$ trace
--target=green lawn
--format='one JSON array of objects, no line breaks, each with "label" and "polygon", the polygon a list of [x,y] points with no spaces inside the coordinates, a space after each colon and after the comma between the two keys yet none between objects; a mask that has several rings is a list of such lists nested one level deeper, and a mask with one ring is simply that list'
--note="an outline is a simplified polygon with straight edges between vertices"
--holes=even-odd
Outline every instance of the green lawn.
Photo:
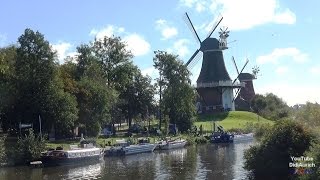
[{"label": "green lawn", "polygon": [[205,131],[212,131],[213,129],[213,121],[222,126],[223,126],[223,128],[227,130],[234,129],[243,129],[247,127],[248,125],[263,124],[273,124],[274,122],[263,118],[263,117],[259,116],[259,119],[257,114],[251,112],[239,111],[232,111],[230,112],[217,114],[215,115],[200,115],[197,120],[194,124],[199,128],[202,124],[204,132]]}]

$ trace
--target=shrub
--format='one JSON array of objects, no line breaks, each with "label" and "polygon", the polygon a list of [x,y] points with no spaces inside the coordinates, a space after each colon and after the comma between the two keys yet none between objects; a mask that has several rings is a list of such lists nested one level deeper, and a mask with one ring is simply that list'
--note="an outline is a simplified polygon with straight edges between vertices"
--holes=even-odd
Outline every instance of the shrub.
[{"label": "shrub", "polygon": [[28,135],[25,135],[25,137],[21,137],[18,139],[16,151],[16,163],[27,163],[33,160],[39,159],[41,155],[41,152],[45,150],[46,145],[45,140],[46,139],[41,137],[38,135],[37,137],[34,133],[32,129],[30,129]]},{"label": "shrub", "polygon": [[199,144],[203,144],[208,142],[208,141],[204,136],[200,136],[195,138],[195,143]]},{"label": "shrub", "polygon": [[308,180],[319,179],[320,175],[320,166],[319,168],[320,162],[320,144],[318,140],[317,142],[313,143],[310,149],[310,150],[305,153],[305,157],[308,157],[313,158],[313,162],[316,166],[315,168],[311,168],[310,174],[307,174],[301,177],[300,179],[304,179]]},{"label": "shrub", "polygon": [[264,136],[259,144],[250,148],[246,151],[244,155],[245,161],[245,169],[252,171],[257,178],[262,177],[270,177],[269,179],[275,179],[283,178],[287,179],[289,175],[289,170],[290,170],[288,165],[291,161],[291,156],[298,157],[302,156],[309,147],[313,138],[313,136],[311,132],[307,130],[300,124],[288,120],[284,120],[276,123]]}]

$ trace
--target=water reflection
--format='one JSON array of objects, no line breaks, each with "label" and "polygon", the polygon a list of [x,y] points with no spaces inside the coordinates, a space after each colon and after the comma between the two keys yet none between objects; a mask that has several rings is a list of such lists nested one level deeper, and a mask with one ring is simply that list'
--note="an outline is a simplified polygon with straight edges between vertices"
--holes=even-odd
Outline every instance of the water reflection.
[{"label": "water reflection", "polygon": [[195,179],[236,179],[238,180],[247,178],[247,172],[242,168],[243,164],[243,151],[248,148],[253,143],[239,143],[237,144],[230,144],[222,145],[210,144],[198,146],[191,146],[183,149],[171,150],[167,151],[141,154],[124,157],[109,157],[100,163],[89,165],[67,166],[44,168],[38,168],[34,169],[27,167],[1,168],[0,171],[0,180],[11,179],[19,180],[30,179],[38,180],[43,179],[47,180],[66,179],[113,179],[111,180],[136,179]]}]

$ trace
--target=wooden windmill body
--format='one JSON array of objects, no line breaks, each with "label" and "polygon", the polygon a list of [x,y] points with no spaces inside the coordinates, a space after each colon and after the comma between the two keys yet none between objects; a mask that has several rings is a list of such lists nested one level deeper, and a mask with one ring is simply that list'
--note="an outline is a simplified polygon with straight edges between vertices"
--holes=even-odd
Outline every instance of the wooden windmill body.
[{"label": "wooden windmill body", "polygon": [[[199,113],[211,113],[224,111],[228,110],[235,110],[235,105],[234,103],[235,99],[233,91],[235,89],[239,89],[244,86],[244,83],[235,82],[238,77],[234,80],[231,80],[225,65],[223,54],[223,50],[228,49],[227,44],[227,39],[229,31],[220,29],[221,30],[219,40],[215,38],[210,37],[222,20],[222,18],[216,24],[205,40],[201,41],[197,33],[194,28],[192,23],[187,13],[186,14],[187,19],[188,17],[188,22],[197,38],[200,43],[200,48],[197,50],[195,52],[186,64],[188,66],[193,60],[200,50],[203,54],[203,58],[201,70],[199,76],[197,80],[196,89],[199,95],[197,106]],[[241,71],[243,70],[247,62]]]}]

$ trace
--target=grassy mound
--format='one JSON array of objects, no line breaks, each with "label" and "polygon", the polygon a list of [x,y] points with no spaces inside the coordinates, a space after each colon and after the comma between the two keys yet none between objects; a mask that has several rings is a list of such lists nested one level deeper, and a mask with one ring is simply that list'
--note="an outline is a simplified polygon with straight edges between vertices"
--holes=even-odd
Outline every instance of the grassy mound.
[{"label": "grassy mound", "polygon": [[251,112],[239,111],[232,111],[230,112],[226,112],[217,114],[209,115],[199,115],[197,120],[194,124],[199,128],[202,124],[204,132],[205,131],[212,131],[213,127],[213,121],[218,124],[222,126],[223,126],[223,128],[227,130],[234,129],[243,129],[248,128],[248,126],[264,124],[272,124],[275,122],[266,119],[256,114]]}]

